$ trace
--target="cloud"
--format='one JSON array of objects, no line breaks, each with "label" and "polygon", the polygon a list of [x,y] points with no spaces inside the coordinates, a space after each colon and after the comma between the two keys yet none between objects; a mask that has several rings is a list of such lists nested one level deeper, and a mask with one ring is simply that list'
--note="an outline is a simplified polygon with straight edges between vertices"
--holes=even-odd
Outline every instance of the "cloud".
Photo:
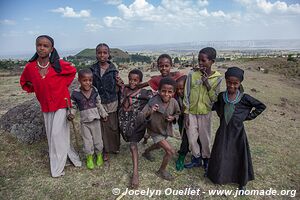
[{"label": "cloud", "polygon": [[102,28],[103,26],[97,23],[88,23],[87,25],[86,23],[85,30],[87,32],[96,32]]},{"label": "cloud", "polygon": [[296,14],[300,14],[300,4],[296,3],[297,4],[291,4],[289,5],[285,2],[281,1],[277,1],[273,3],[270,2],[266,0],[257,0],[257,7],[263,11],[264,13],[269,14],[273,12],[276,13],[287,13],[291,14],[292,13]]},{"label": "cloud", "polygon": [[14,20],[6,19],[2,20],[0,20],[0,24],[5,25],[15,25],[16,23]]},{"label": "cloud", "polygon": [[158,13],[156,8],[151,4],[144,0],[135,0],[131,5],[127,6],[123,4],[120,4],[118,7],[119,10],[122,14],[125,19],[134,20],[152,21],[156,21],[161,19],[159,14]]},{"label": "cloud", "polygon": [[300,14],[300,4],[298,3],[288,5],[285,1],[276,1],[273,3],[267,0],[234,0],[237,2],[246,7],[247,9],[253,11],[251,12],[255,12],[260,11],[265,14],[285,14],[289,15],[294,14]]},{"label": "cloud", "polygon": [[115,27],[117,28],[124,27],[124,23],[125,23],[123,19],[119,17],[115,16],[111,17],[113,16],[107,16],[105,17],[104,17],[103,21],[106,26],[109,27]]},{"label": "cloud", "polygon": [[107,4],[114,5],[118,5],[122,3],[122,0],[105,0],[106,5]]},{"label": "cloud", "polygon": [[203,25],[207,17],[212,17],[218,20],[230,20],[233,22],[238,22],[240,18],[240,14],[232,13],[226,13],[221,10],[209,12],[206,8],[202,8],[209,4],[207,0],[197,0],[195,5],[195,1],[187,0],[184,1],[180,0],[162,0],[160,5],[156,6],[156,7],[145,0],[135,0],[133,3],[127,6],[123,4],[121,4],[117,7],[121,14],[121,18],[134,22],[134,21],[138,22],[139,21],[152,22],[158,24],[164,24],[176,26],[184,26]]},{"label": "cloud", "polygon": [[51,10],[51,12],[57,13],[61,13],[63,17],[75,18],[79,18],[90,17],[90,11],[88,10],[80,10],[79,12],[75,12],[73,8],[67,6],[64,8],[60,7],[56,9]]},{"label": "cloud", "polygon": [[41,32],[33,30],[30,30],[26,32],[30,35],[37,35]]},{"label": "cloud", "polygon": [[208,0],[198,0],[197,3],[199,6],[203,7],[208,5],[209,4]]}]

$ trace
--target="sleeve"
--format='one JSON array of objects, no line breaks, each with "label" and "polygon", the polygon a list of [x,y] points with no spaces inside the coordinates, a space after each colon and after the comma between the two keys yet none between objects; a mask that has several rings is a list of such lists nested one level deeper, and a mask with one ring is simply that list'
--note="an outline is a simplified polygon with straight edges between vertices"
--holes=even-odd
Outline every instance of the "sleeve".
[{"label": "sleeve", "polygon": [[178,103],[174,98],[174,107],[175,107],[174,111],[174,115],[173,115],[175,118],[174,122],[175,124],[178,120],[181,113],[181,111]]},{"label": "sleeve", "polygon": [[187,114],[189,113],[190,101],[190,96],[191,86],[192,76],[192,72],[190,72],[187,77],[185,85],[184,93],[183,104],[184,109],[184,113]]},{"label": "sleeve", "polygon": [[74,90],[71,95],[71,105],[72,105],[70,109],[70,113],[74,115],[75,115],[78,109],[78,105],[76,99],[74,95]]},{"label": "sleeve", "polygon": [[75,66],[71,65],[72,64],[63,60],[60,60],[60,64],[62,68],[62,72],[61,70],[60,75],[65,77],[66,79],[66,83],[67,87],[69,87],[74,79],[76,74],[76,70]]},{"label": "sleeve", "polygon": [[147,83],[153,91],[157,91],[158,89],[159,82],[161,78],[160,76],[152,76],[148,81]]},{"label": "sleeve", "polygon": [[137,124],[140,124],[144,122],[145,121],[150,121],[151,119],[151,108],[148,103],[147,105],[146,103],[146,105],[142,110],[137,116],[136,121]]},{"label": "sleeve", "polygon": [[223,112],[222,101],[223,95],[222,97],[223,93],[219,93],[217,99],[217,101],[213,104],[212,111],[216,111],[218,116],[221,117],[221,116]]},{"label": "sleeve", "polygon": [[99,94],[98,94],[96,98],[96,105],[99,113],[102,118],[104,118],[108,116],[108,114],[101,103],[101,100]]},{"label": "sleeve", "polygon": [[212,103],[217,101],[218,95],[220,93],[220,89],[222,80],[222,77],[220,76],[215,83],[211,85],[211,89],[208,91],[208,95],[210,99],[210,100]]},{"label": "sleeve", "polygon": [[255,109],[251,111],[246,118],[246,120],[250,120],[254,119],[263,112],[266,108],[265,104],[264,104],[258,100],[254,98],[249,95],[247,95],[246,98],[247,101],[252,108],[253,108]]},{"label": "sleeve", "polygon": [[[20,84],[23,90],[27,91],[29,93],[34,92],[34,88],[31,81],[29,69],[28,65],[26,65],[23,72],[22,73],[20,79]],[[31,83],[28,83],[29,82]]]}]

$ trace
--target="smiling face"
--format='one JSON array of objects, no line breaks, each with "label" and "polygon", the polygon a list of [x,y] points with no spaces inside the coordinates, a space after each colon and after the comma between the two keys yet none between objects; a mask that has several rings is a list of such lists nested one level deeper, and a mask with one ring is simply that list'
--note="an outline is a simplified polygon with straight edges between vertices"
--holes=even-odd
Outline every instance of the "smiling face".
[{"label": "smiling face", "polygon": [[162,99],[164,103],[168,103],[174,95],[175,91],[174,93],[174,87],[171,85],[167,84],[163,84],[161,87],[160,91],[159,89],[159,94]]},{"label": "smiling face", "polygon": [[92,87],[92,85],[93,75],[90,73],[85,73],[81,75],[78,80],[79,80],[81,87],[80,86],[81,90],[85,91],[89,91]]},{"label": "smiling face", "polygon": [[104,63],[108,61],[109,59],[110,51],[109,53],[109,48],[103,45],[101,46],[99,46],[96,50],[96,56],[98,61],[102,63]]},{"label": "smiling face", "polygon": [[45,58],[49,57],[49,54],[53,51],[53,47],[51,41],[45,37],[41,37],[36,40],[36,51],[39,57],[41,58]]},{"label": "smiling face", "polygon": [[200,70],[203,71],[207,71],[207,69],[210,69],[212,65],[214,62],[214,61],[209,59],[208,57],[209,56],[203,53],[199,53],[198,58],[198,65]]},{"label": "smiling face", "polygon": [[138,74],[130,73],[128,77],[129,81],[129,85],[130,89],[135,89],[140,82],[140,76]]},{"label": "smiling face", "polygon": [[163,58],[165,57],[161,58],[160,58],[158,62],[158,68],[162,76],[165,77],[169,75],[170,73],[171,68],[172,66],[171,61],[167,58]]},{"label": "smiling face", "polygon": [[241,84],[240,80],[236,77],[232,76],[230,76],[226,78],[226,85],[228,93],[229,94],[235,94],[239,88]]}]

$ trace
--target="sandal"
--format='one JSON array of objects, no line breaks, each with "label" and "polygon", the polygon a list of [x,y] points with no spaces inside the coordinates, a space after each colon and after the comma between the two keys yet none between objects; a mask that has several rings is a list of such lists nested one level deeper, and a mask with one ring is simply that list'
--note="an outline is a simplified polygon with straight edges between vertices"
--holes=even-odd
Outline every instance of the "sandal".
[{"label": "sandal", "polygon": [[161,178],[168,181],[173,181],[175,178],[168,172],[164,170],[164,171],[159,170],[155,172],[156,175]]}]

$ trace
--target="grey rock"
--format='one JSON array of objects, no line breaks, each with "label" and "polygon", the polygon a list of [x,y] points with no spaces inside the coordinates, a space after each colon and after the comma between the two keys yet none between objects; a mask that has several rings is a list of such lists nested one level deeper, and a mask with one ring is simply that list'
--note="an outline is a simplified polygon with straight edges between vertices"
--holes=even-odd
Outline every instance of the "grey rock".
[{"label": "grey rock", "polygon": [[[11,109],[0,118],[0,128],[9,134],[17,138],[21,142],[30,144],[46,139],[46,135],[43,115],[41,110],[40,105],[36,98],[27,101]],[[79,82],[75,79],[69,88],[70,92],[79,86]]]},{"label": "grey rock", "polygon": [[39,141],[47,137],[46,136],[43,116],[40,107],[39,102],[34,98],[27,101],[11,109],[0,118],[0,127],[12,136],[16,137],[19,141],[30,144],[34,142]]}]

